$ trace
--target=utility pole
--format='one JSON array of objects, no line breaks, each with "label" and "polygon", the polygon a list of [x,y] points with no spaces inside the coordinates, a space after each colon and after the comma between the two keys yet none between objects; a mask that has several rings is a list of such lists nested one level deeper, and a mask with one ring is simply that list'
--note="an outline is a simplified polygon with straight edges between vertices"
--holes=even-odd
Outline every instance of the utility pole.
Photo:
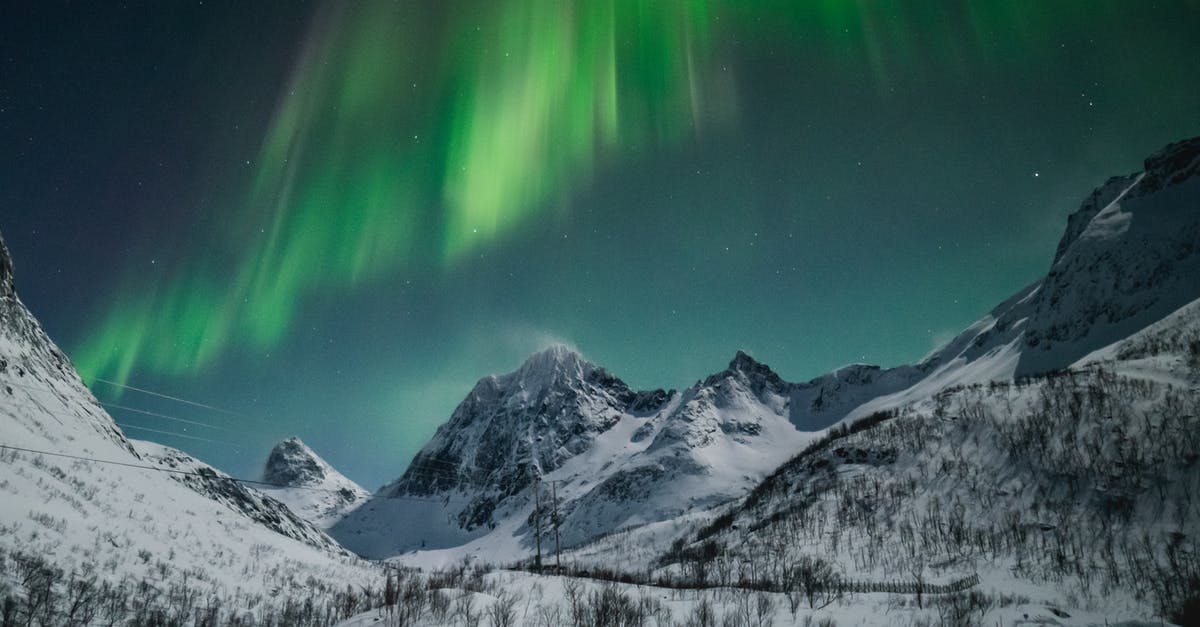
[{"label": "utility pole", "polygon": [[557,507],[557,503],[556,482],[551,481],[552,488],[553,508],[553,520],[555,543],[555,553],[557,574],[562,575],[559,536],[559,519]]},{"label": "utility pole", "polygon": [[542,570],[541,540],[541,525],[540,502],[540,476],[535,473],[534,477],[535,499],[535,521],[536,529],[535,534],[536,548],[535,570],[540,573]]}]

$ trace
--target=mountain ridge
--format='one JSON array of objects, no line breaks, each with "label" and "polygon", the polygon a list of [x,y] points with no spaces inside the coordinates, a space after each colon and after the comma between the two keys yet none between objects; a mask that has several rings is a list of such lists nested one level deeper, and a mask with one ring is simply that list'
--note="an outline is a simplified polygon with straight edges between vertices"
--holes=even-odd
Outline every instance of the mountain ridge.
[{"label": "mountain ridge", "polygon": [[151,590],[171,588],[220,601],[245,603],[256,614],[273,612],[276,604],[290,602],[290,595],[280,595],[290,578],[307,577],[365,585],[375,579],[377,571],[348,553],[325,533],[293,514],[286,506],[185,453],[159,444],[128,439],[80,378],[66,355],[55,345],[17,295],[9,252],[0,236],[0,403],[0,444],[10,447],[0,452],[0,555],[13,560],[26,555],[69,573],[126,586],[143,582]]},{"label": "mountain ridge", "polygon": [[[631,399],[643,394],[563,345],[537,352],[512,373],[482,379],[401,476],[380,494],[460,497],[472,502],[463,510],[449,513],[449,526],[464,532],[436,544],[442,548],[471,543],[500,527],[528,540],[533,499],[529,489],[539,477],[565,484],[560,509],[576,529],[587,529],[575,541],[631,524],[660,520],[746,489],[788,455],[836,424],[926,399],[949,387],[1015,379],[1068,366],[1079,358],[1159,319],[1200,294],[1200,214],[1188,200],[1200,178],[1200,137],[1171,144],[1145,160],[1145,172],[1117,177],[1096,188],[1070,216],[1046,276],[1014,294],[953,339],[918,362],[889,369],[855,363],[805,382],[790,383],[742,350],[737,352],[726,368],[679,392],[655,391],[653,411],[631,412]],[[385,530],[387,515],[381,512],[371,524],[361,519],[332,529],[351,548],[367,546],[356,537]],[[738,458],[761,453],[760,465],[746,465]],[[391,549],[429,548],[426,543],[400,543]],[[588,459],[595,464],[595,476],[585,478]],[[696,486],[702,476],[712,484],[709,490]],[[431,517],[444,522],[450,508]],[[358,512],[371,517],[371,503]]]}]

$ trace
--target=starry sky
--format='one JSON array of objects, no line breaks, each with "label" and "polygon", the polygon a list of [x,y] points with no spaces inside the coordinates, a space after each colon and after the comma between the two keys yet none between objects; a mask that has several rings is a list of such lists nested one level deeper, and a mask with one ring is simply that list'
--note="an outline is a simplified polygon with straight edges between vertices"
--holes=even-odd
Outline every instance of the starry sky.
[{"label": "starry sky", "polygon": [[[70,3],[49,1],[7,4],[0,41],[0,227],[14,255],[20,294],[130,435],[175,445],[238,476],[256,477],[273,442],[297,434],[348,475],[372,490],[397,475],[480,376],[512,370],[529,354],[553,342],[569,343],[637,388],[682,388],[723,367],[743,348],[790,380],[806,380],[852,361],[892,366],[915,361],[1046,270],[1068,214],[1106,177],[1138,170],[1142,158],[1170,141],[1200,134],[1200,0],[1008,0],[932,3],[921,0],[520,0]],[[107,384],[135,386],[208,405],[200,408]]]}]

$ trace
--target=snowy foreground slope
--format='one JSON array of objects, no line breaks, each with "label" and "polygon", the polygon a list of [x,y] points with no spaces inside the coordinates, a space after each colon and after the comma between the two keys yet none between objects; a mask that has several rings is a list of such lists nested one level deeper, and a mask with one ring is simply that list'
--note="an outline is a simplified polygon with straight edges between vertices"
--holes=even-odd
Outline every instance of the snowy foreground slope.
[{"label": "snowy foreground slope", "polygon": [[[109,600],[140,598],[138,610],[130,608],[127,617],[193,610],[206,604],[225,617],[233,611],[267,615],[296,594],[322,601],[322,594],[344,590],[347,584],[376,583],[378,570],[348,553],[322,532],[273,499],[226,479],[224,474],[179,451],[151,443],[128,440],[87,390],[64,354],[49,339],[15,294],[11,258],[0,240],[0,445],[47,452],[0,449],[0,607],[11,589],[23,612],[36,601],[35,591],[55,589],[54,581],[109,585]],[[35,615],[32,624],[75,624],[66,618]],[[103,460],[127,465],[106,464],[88,460]],[[176,471],[160,472],[146,467]]]},{"label": "snowy foreground slope", "polygon": [[364,503],[369,496],[369,492],[337,471],[297,437],[291,437],[277,444],[270,453],[264,469],[263,481],[272,486],[258,486],[261,491],[284,504],[298,516],[323,529],[327,528]]},{"label": "snowy foreground slope", "polygon": [[385,607],[369,611],[338,623],[336,627],[426,627],[482,625],[509,625],[513,627],[605,626],[622,627],[759,627],[796,625],[833,627],[962,626],[1161,627],[1164,623],[1130,614],[1083,610],[1060,603],[1034,589],[1030,595],[1010,594],[999,603],[983,606],[989,595],[963,595],[925,599],[921,608],[911,596],[885,593],[859,593],[840,597],[813,609],[801,595],[727,587],[703,589],[675,589],[510,571],[485,572],[467,568],[462,572],[438,572],[412,575],[419,586],[433,588],[419,596],[402,594],[390,613]]}]

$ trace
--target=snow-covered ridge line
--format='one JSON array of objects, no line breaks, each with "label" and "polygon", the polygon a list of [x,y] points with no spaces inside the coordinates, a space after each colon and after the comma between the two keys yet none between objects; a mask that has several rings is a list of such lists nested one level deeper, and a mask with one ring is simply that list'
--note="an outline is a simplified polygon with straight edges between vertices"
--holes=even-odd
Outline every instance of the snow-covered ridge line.
[{"label": "snow-covered ridge line", "polygon": [[[576,544],[612,530],[656,521],[736,497],[813,435],[799,430],[790,422],[790,386],[768,367],[740,351],[725,369],[680,392],[662,390],[634,391],[620,379],[566,346],[554,346],[530,356],[515,372],[482,378],[399,479],[384,487],[376,497],[333,527],[330,532],[347,546],[366,555],[387,556],[416,549],[455,549],[443,555],[481,550],[502,560],[521,555],[532,549],[539,490],[546,504],[556,497],[562,544]],[[448,502],[425,507],[389,502],[388,497],[406,495],[443,498]],[[548,534],[552,526],[546,521],[542,532]]]},{"label": "snow-covered ridge line", "polygon": [[[377,497],[333,527],[331,532],[351,549],[376,557],[423,549],[486,552],[508,543],[498,554],[518,555],[531,549],[539,479],[558,490],[560,520],[575,544],[605,533],[697,511],[745,493],[769,472],[832,425],[927,400],[944,389],[1013,379],[1064,368],[1091,352],[1136,332],[1200,296],[1200,137],[1169,145],[1145,161],[1145,172],[1114,178],[1091,194],[1069,219],[1047,276],[1015,294],[919,363],[889,369],[855,364],[800,384],[785,381],[765,365],[739,350],[727,368],[682,391],[634,392],[622,380],[563,345],[534,354],[512,374],[484,377],[413,460],[405,474],[381,490],[380,496],[413,494],[447,499],[447,505],[400,511]],[[449,500],[468,500],[462,508]]]}]

